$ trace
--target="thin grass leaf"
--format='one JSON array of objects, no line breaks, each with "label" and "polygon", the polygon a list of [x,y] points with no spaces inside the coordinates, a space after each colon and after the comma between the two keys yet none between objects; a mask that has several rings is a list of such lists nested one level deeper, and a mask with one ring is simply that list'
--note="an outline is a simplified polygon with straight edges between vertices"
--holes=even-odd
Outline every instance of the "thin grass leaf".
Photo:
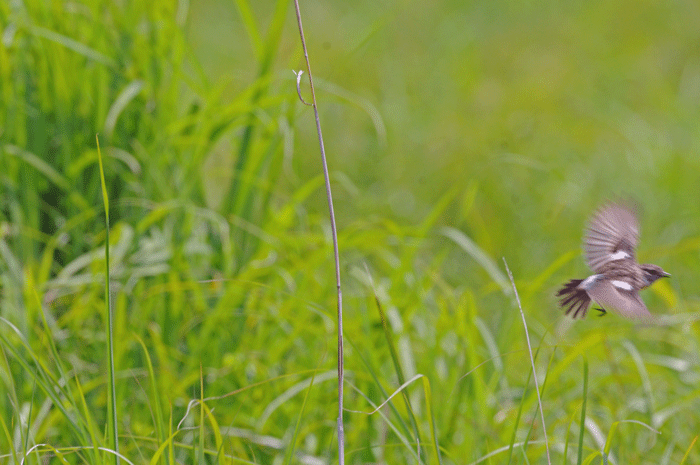
[{"label": "thin grass leaf", "polygon": [[[337,96],[342,101],[344,101],[363,110],[367,116],[371,119],[379,145],[383,150],[386,146],[386,126],[382,117],[382,114],[376,106],[369,100],[351,92],[333,82],[318,78],[316,80],[319,88],[324,90],[326,93]],[[434,220],[430,218],[435,213],[431,211],[426,220],[422,221],[422,226],[418,227],[423,230],[423,226],[427,223],[433,224]],[[438,206],[436,210],[443,211],[442,207]],[[446,196],[451,197],[450,192]]]},{"label": "thin grass leaf", "polygon": [[[44,328],[44,334],[51,352],[53,361],[59,375],[58,383],[62,388],[69,404],[76,410],[80,410],[76,397],[72,390],[66,370],[63,366],[59,352],[55,344],[55,338],[49,325],[42,305],[38,293],[34,290],[33,295],[35,304],[39,310]],[[83,413],[83,417],[78,417],[81,427],[81,438],[83,444],[87,444],[92,446],[92,454],[89,459],[96,463],[99,456],[98,448],[100,444],[97,439],[96,426],[90,414],[90,410],[87,406],[83,391],[78,379],[76,375],[75,379],[78,396]]]},{"label": "thin grass leaf", "polygon": [[157,388],[158,382],[149,352],[144,342],[139,336],[135,336],[136,341],[140,344],[145,358],[148,375],[151,391],[151,402],[155,415],[155,420],[156,439],[159,444],[163,443],[165,439],[164,422],[161,404],[161,399]]},{"label": "thin grass leaf", "polygon": [[271,69],[274,62],[274,58],[280,45],[283,30],[290,2],[283,0],[277,0],[271,21],[268,27],[267,34],[261,64],[260,75],[266,75]]},{"label": "thin grass leaf", "polygon": [[217,449],[210,454],[215,454],[215,458],[217,462],[221,465],[227,464],[226,455],[223,450],[224,443],[223,441],[223,437],[221,433],[221,429],[216,417],[213,413],[211,409],[209,409],[207,405],[203,403],[206,408],[206,417],[208,421],[210,426],[210,430],[214,436],[214,445]]},{"label": "thin grass leaf", "polygon": [[75,377],[76,389],[78,392],[83,413],[84,421],[89,438],[89,442],[85,442],[92,445],[92,452],[91,459],[93,463],[97,463],[99,455],[100,442],[98,439],[100,435],[98,431],[98,427],[95,423],[90,409],[86,400],[82,386],[77,376]]},{"label": "thin grass leaf", "polygon": [[601,456],[601,455],[600,451],[596,451],[591,453],[587,456],[583,462],[583,465],[590,465],[596,459]]},{"label": "thin grass leaf", "polygon": [[580,255],[580,252],[572,250],[567,253],[565,253],[560,256],[530,282],[524,293],[524,300],[526,301],[531,298],[538,292],[542,292],[543,288],[549,281],[555,272],[559,271],[564,265]]},{"label": "thin grass leaf", "polygon": [[[375,304],[378,311],[384,334],[397,378],[399,383],[403,385],[406,381],[403,372],[398,354],[393,338],[393,333],[387,322],[381,303],[372,283]],[[423,457],[420,447],[422,441],[415,416],[409,399],[405,392],[401,391],[401,396],[404,402],[412,428],[415,441],[418,446],[418,456]],[[371,275],[368,274],[371,283]]]},{"label": "thin grass leaf", "polygon": [[145,84],[143,80],[136,79],[129,83],[118,95],[114,101],[107,114],[104,125],[105,136],[109,139],[111,139],[119,117],[129,103],[139,95]]},{"label": "thin grass leaf", "polygon": [[[464,303],[459,306],[466,309],[466,318],[461,319],[460,325],[463,329],[466,357],[470,367],[476,367],[481,361],[480,354],[482,350],[480,335],[479,320],[477,315],[478,304],[473,292],[470,290],[466,290],[461,299]],[[472,411],[475,416],[484,418],[489,416],[489,397],[491,393],[484,379],[483,370],[476,370],[470,376],[470,385],[473,390],[473,406]],[[494,364],[500,363],[500,357],[496,357]],[[485,325],[481,326],[486,330]]]},{"label": "thin grass leaf", "polygon": [[586,411],[587,402],[588,396],[588,362],[586,357],[584,355],[583,362],[583,397],[581,411],[580,427],[578,449],[577,464],[580,465],[582,464],[583,452],[583,442],[585,429]]},{"label": "thin grass leaf", "polygon": [[46,39],[61,45],[89,59],[111,68],[116,68],[117,66],[116,62],[111,58],[87,46],[83,43],[75,40],[51,30],[37,26],[30,26],[30,32],[35,35]]},{"label": "thin grass leaf", "polygon": [[548,464],[552,465],[551,463],[546,426],[537,376],[534,359],[531,346],[527,324],[513,276],[504,257],[503,258],[504,264],[512,287],[515,298],[522,320],[525,333],[528,350],[530,358],[532,371],[541,419],[542,425],[542,431],[544,438],[546,455]]},{"label": "thin grass leaf", "polygon": [[[638,424],[657,434],[661,434],[659,431],[644,423],[636,420],[621,420],[612,423],[611,427],[605,442],[602,448],[602,455],[604,463],[607,464],[609,460],[614,463],[614,460],[610,456],[610,451],[612,447],[612,439],[614,435],[618,428],[618,425],[622,423],[633,423]],[[589,422],[591,418],[587,418],[587,422]],[[590,423],[587,427],[591,428]]]},{"label": "thin grass leaf", "polygon": [[442,458],[440,452],[440,448],[437,436],[437,431],[435,423],[435,418],[433,414],[432,401],[432,396],[430,387],[430,383],[427,377],[422,377],[424,392],[424,396],[426,400],[426,408],[430,426],[431,436],[433,442],[434,456],[435,463],[442,464]]},{"label": "thin grass leaf", "polygon": [[[511,447],[508,445],[506,445],[490,452],[487,454],[470,463],[470,465],[476,465],[492,459],[494,457],[499,454],[507,451]],[[524,445],[524,443],[515,443],[513,447],[522,448]],[[544,444],[544,441],[533,441],[529,444]]]},{"label": "thin grass leaf", "polygon": [[694,446],[698,440],[699,435],[696,435],[687,449],[679,465],[684,465],[687,459],[690,455],[690,453]]},{"label": "thin grass leaf", "polygon": [[246,31],[246,35],[251,41],[256,57],[259,61],[262,61],[264,48],[262,39],[253,15],[252,11],[248,2],[244,0],[234,0],[237,7]]},{"label": "thin grass leaf", "polygon": [[498,267],[493,259],[487,254],[473,241],[461,231],[450,227],[446,227],[441,230],[441,234],[451,239],[478,263],[480,264],[493,280],[501,289],[505,295],[511,295],[511,290],[508,284],[508,280]]},{"label": "thin grass leaf", "polygon": [[424,463],[421,458],[413,447],[414,442],[412,440],[408,435],[404,435],[388,418],[381,410],[384,405],[391,405],[390,400],[395,396],[403,392],[403,390],[415,381],[424,375],[416,375],[395,391],[382,403],[380,405],[376,405],[366,394],[353,386],[358,393],[373,407],[373,410],[369,412],[364,412],[347,409],[348,412],[370,415],[377,414],[381,417],[409,452],[414,459],[419,463]]},{"label": "thin grass leaf", "polygon": [[[554,359],[556,347],[555,348],[550,357],[547,371],[541,387],[540,393],[540,397],[544,396],[544,394],[550,373],[549,369],[551,368],[552,363]],[[529,422],[530,427],[526,436],[524,448],[526,448],[532,434],[534,428],[535,422],[535,417]],[[536,361],[541,347],[544,340],[544,336],[541,340],[534,357],[535,361]],[[533,413],[536,417],[537,412]]]},{"label": "thin grass leaf", "polygon": [[647,404],[647,409],[649,414],[649,418],[653,421],[655,411],[654,404],[653,391],[651,385],[651,381],[643,359],[636,347],[631,341],[625,340],[622,345],[628,350],[640,376]]},{"label": "thin grass leaf", "polygon": [[4,332],[0,331],[0,340],[14,357],[26,373],[30,374],[47,397],[49,397],[54,405],[68,422],[67,423],[78,437],[83,436],[80,422],[75,421],[74,416],[70,414],[63,400],[63,397],[69,397],[61,389],[61,383],[49,372],[45,368],[41,359],[37,358],[36,354],[32,351],[31,347],[17,327],[4,318],[0,317],[0,321],[10,328],[15,333],[21,344],[28,353],[32,363],[20,354],[16,342],[8,339]]},{"label": "thin grass leaf", "polygon": [[[55,337],[53,336],[51,327],[48,322],[39,296],[34,287],[32,293],[34,303],[37,307],[39,315],[40,314],[46,337],[46,342],[50,349],[55,367],[58,371],[60,380],[67,381],[66,371],[61,361],[58,350],[55,344]],[[69,398],[73,398],[72,392],[70,390],[70,382],[60,383],[65,386],[66,392]]]},{"label": "thin grass leaf", "polygon": [[[250,180],[255,171],[255,166],[260,166],[259,160],[263,157],[261,150],[255,150],[254,144],[255,130],[258,125],[256,114],[251,110],[241,138],[238,152],[233,172],[235,177],[239,178],[240,182],[233,183],[229,188],[224,205],[228,205],[225,214],[233,213],[248,220],[248,216],[241,210],[249,202]],[[277,0],[273,18],[269,26],[266,40],[260,54],[259,70],[257,76],[257,80],[267,80],[273,60],[277,51],[289,2],[282,0]],[[252,109],[257,108],[260,101],[269,89],[267,85],[260,85],[252,95],[250,103]],[[239,0],[242,10],[248,17],[249,13],[245,13],[249,9],[243,0]],[[247,19],[246,24],[253,20]]]},{"label": "thin grass leaf", "polygon": [[[368,357],[365,357],[360,347],[356,346],[353,342],[353,339],[348,339],[348,341],[355,352],[360,359],[374,381],[374,385],[381,395],[385,400],[381,403],[379,407],[388,406],[402,430],[401,435],[404,436],[411,436],[411,431],[410,427],[406,422],[391,399],[398,393],[396,392],[390,395],[384,388],[381,382],[381,376],[374,367],[370,365]],[[375,413],[376,409],[371,412],[363,412],[346,409],[347,412],[370,414]],[[417,379],[417,377],[413,377],[406,385]],[[363,394],[363,397],[369,399],[369,397]],[[399,388],[399,390],[403,388],[403,386]],[[373,405],[375,403],[369,402]]]},{"label": "thin grass leaf", "polygon": [[174,437],[178,434],[178,431],[173,432],[172,428],[173,424],[172,405],[171,403],[169,414],[169,435],[166,443],[168,450],[168,461],[169,465],[175,465]]},{"label": "thin grass leaf", "polygon": [[532,376],[532,370],[528,370],[528,373],[526,381],[524,385],[523,393],[520,400],[519,407],[517,412],[515,421],[513,425],[513,429],[508,447],[508,455],[506,463],[509,465],[511,464],[513,451],[515,445],[515,441],[520,421],[522,415],[523,409],[524,404],[527,397],[526,395],[530,380]]},{"label": "thin grass leaf", "polygon": [[15,449],[12,436],[3,417],[4,416],[0,416],[0,423],[2,426],[3,431],[7,440],[7,443],[9,447],[9,455],[12,459],[12,463],[19,463],[17,452]]},{"label": "thin grass leaf", "polygon": [[612,447],[612,439],[615,433],[620,422],[613,422],[608,433],[605,444],[603,449],[603,453],[604,457],[605,457],[609,456],[610,450]]},{"label": "thin grass leaf", "polygon": [[111,421],[108,427],[109,429],[110,447],[115,451],[114,458],[115,464],[119,465],[120,457],[119,450],[117,404],[116,397],[116,385],[115,378],[113,329],[114,317],[111,303],[110,280],[110,240],[109,203],[99,142],[99,138],[96,134],[96,140],[100,175],[100,179],[105,215],[105,302],[107,317],[106,337],[108,342],[109,384],[108,388],[110,412],[109,417]]},{"label": "thin grass leaf", "polygon": [[39,289],[44,289],[44,287],[51,277],[52,267],[55,266],[54,260],[56,251],[59,246],[61,239],[72,230],[85,225],[90,221],[94,219],[97,213],[96,208],[89,208],[66,221],[66,222],[45,244],[36,278]]},{"label": "thin grass leaf", "polygon": [[[163,459],[169,465],[175,465],[174,456],[174,440],[177,435],[180,434],[180,431],[172,431],[172,404],[169,419],[169,425],[168,436],[162,443],[161,441],[158,448],[154,453],[149,462],[149,465],[155,465]],[[163,457],[166,448],[168,451],[167,457]]]},{"label": "thin grass leaf", "polygon": [[301,424],[302,417],[308,400],[309,394],[314,384],[315,376],[315,372],[311,379],[308,387],[305,392],[305,396],[298,414],[297,419],[292,437],[289,442],[285,455],[285,459],[284,464],[291,465],[294,455],[296,444],[296,442]]},{"label": "thin grass leaf", "polygon": [[574,411],[571,416],[568,422],[567,423],[567,428],[565,437],[564,442],[564,455],[562,463],[567,463],[568,450],[569,446],[569,440],[571,429],[572,424],[573,424],[575,419],[576,411]]},{"label": "thin grass leaf", "polygon": [[31,152],[11,144],[7,144],[3,146],[5,153],[16,157],[43,174],[46,178],[58,187],[65,192],[73,192],[71,181],[43,159]]},{"label": "thin grass leaf", "polygon": [[336,373],[333,371],[328,371],[317,375],[315,370],[311,370],[311,377],[303,380],[291,386],[270,402],[265,408],[257,420],[256,425],[259,431],[264,428],[265,424],[275,411],[301,392],[308,391],[309,387],[315,383],[317,384],[331,380],[336,377]]},{"label": "thin grass leaf", "polygon": [[[20,463],[23,464],[28,457],[31,452],[36,452],[38,458],[43,461],[46,457],[42,460],[40,453],[47,451],[51,453],[46,456],[52,459],[56,459],[62,464],[69,465],[69,463],[64,456],[63,450],[62,452],[60,448],[55,448],[54,446],[47,444],[37,444],[30,449],[25,455]],[[73,450],[69,448],[69,452],[73,452]]]},{"label": "thin grass leaf", "polygon": [[199,385],[200,391],[199,408],[199,418],[197,432],[198,430],[198,445],[194,447],[193,453],[196,457],[196,463],[200,465],[205,465],[205,452],[204,441],[205,431],[204,427],[205,411],[206,407],[204,401],[203,370],[200,362],[200,372]]},{"label": "thin grass leaf", "polygon": [[554,379],[557,379],[567,372],[576,360],[585,355],[605,341],[605,334],[600,332],[594,332],[577,341],[575,345],[567,348],[564,358],[555,365],[551,374]]}]

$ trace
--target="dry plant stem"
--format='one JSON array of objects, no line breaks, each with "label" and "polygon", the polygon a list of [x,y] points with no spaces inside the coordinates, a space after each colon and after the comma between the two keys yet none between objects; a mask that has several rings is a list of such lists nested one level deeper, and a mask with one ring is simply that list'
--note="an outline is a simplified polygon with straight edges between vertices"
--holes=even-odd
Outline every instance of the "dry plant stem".
[{"label": "dry plant stem", "polygon": [[551,465],[550,453],[549,452],[546,428],[541,400],[539,387],[535,367],[529,335],[526,321],[512,273],[511,273],[504,256],[503,260],[509,277],[511,282],[518,306],[523,322],[528,347],[528,351],[530,356],[533,373],[533,377],[535,385],[541,417],[544,439],[545,447],[547,456],[548,464]]},{"label": "dry plant stem", "polygon": [[338,367],[338,417],[337,424],[338,434],[339,464],[344,465],[343,389],[344,379],[344,370],[343,357],[344,353],[343,344],[342,294],[341,290],[339,256],[336,225],[331,190],[328,168],[315,93],[310,66],[308,51],[306,46],[298,0],[294,0],[297,19],[302,46],[304,52],[312,99],[312,104],[314,111],[322,161],[329,212],[334,252],[337,293],[338,357],[337,361]]}]

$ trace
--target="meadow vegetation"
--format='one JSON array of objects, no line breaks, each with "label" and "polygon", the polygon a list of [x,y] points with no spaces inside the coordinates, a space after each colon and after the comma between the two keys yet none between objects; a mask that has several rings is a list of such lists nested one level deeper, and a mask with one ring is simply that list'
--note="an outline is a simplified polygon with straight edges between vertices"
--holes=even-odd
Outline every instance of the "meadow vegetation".
[{"label": "meadow vegetation", "polygon": [[[696,1],[518,2],[501,1],[381,2],[363,1],[301,4],[320,108],[337,216],[345,313],[345,403],[346,463],[547,463],[551,463],[700,464],[700,335],[698,287],[700,248],[700,6]],[[291,1],[60,1],[22,0],[0,5],[0,463],[114,464],[107,329],[109,300],[113,313],[116,427],[122,463],[337,463],[336,321],[334,268],[324,187],[312,111],[298,101],[293,71],[304,67]],[[663,315],[660,325],[640,326],[614,315],[571,322],[560,313],[554,295],[561,282],[587,274],[579,249],[587,216],[603,201],[630,195],[642,206],[640,261],[657,263],[673,275],[642,294],[652,313]],[[533,374],[522,320],[503,259],[513,274],[528,327],[536,369]],[[110,217],[108,237],[98,156],[102,157]],[[547,439],[543,433],[533,375],[537,375]],[[109,251],[110,295],[105,299],[106,245]]]}]

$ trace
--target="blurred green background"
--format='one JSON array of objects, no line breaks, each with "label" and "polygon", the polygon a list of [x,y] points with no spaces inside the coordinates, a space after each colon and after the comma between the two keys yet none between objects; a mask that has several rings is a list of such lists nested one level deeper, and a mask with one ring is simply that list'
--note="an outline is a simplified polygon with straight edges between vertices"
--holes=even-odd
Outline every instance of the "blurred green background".
[{"label": "blurred green background", "polygon": [[[352,463],[546,463],[546,451],[523,326],[503,264],[504,257],[515,278],[533,346],[551,458],[554,463],[700,463],[700,333],[697,282],[700,253],[700,6],[694,1],[496,2],[326,2],[301,5],[331,175],[338,224],[346,321],[346,461]],[[293,71],[305,67],[292,3],[234,1],[26,1],[0,2],[0,378],[6,395],[0,396],[0,463],[14,463],[36,444],[26,463],[106,463],[108,409],[105,282],[105,228],[95,135],[99,136],[110,206],[110,250],[120,452],[134,463],[337,463],[335,362],[335,288],[330,231],[313,110],[298,102]],[[554,296],[560,283],[588,272],[580,255],[581,233],[590,214],[607,199],[631,196],[642,208],[639,260],[659,264],[673,275],[642,294],[652,313],[664,315],[662,326],[639,326],[613,315],[571,323],[561,315]],[[376,413],[368,414],[417,373],[422,375]]]}]

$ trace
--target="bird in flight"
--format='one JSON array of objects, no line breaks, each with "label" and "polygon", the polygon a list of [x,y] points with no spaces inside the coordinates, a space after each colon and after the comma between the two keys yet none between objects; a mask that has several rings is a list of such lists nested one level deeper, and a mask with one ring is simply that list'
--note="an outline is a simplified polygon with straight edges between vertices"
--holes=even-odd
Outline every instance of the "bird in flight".
[{"label": "bird in flight", "polygon": [[637,216],[630,206],[614,201],[605,205],[596,211],[589,223],[584,240],[585,257],[587,265],[593,270],[594,274],[584,279],[572,279],[559,290],[557,295],[560,299],[559,305],[573,318],[585,318],[591,301],[598,303],[601,317],[610,309],[629,319],[648,319],[652,316],[639,295],[639,291],[648,287],[657,280],[671,275],[657,265],[637,263],[635,253],[638,244],[639,232]]}]

